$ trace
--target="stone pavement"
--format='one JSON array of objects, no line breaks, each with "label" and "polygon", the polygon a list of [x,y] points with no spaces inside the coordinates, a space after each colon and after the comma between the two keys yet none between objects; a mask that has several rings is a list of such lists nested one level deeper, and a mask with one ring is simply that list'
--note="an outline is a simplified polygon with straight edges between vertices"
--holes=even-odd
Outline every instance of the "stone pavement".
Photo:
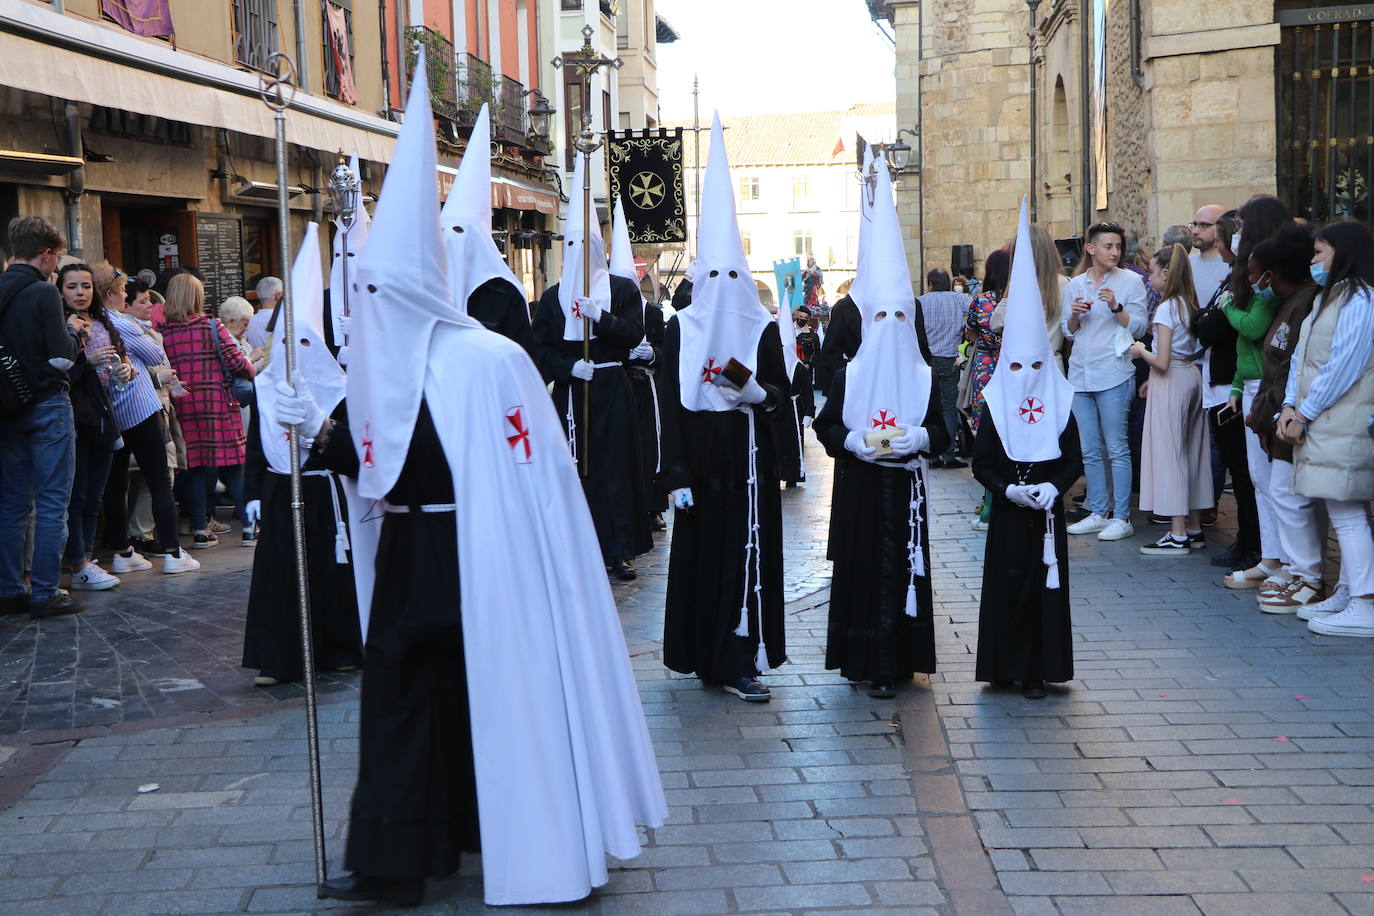
[{"label": "stone pavement", "polygon": [[[1374,644],[1311,636],[1297,619],[1259,615],[1249,593],[1228,592],[1202,557],[1156,561],[1136,552],[1152,530],[1117,544],[1075,538],[1071,550],[1078,679],[1037,702],[971,682],[983,543],[966,523],[978,493],[967,472],[936,472],[932,501],[940,672],[887,702],[873,700],[822,668],[826,591],[823,556],[828,486],[821,481],[784,495],[789,521],[789,644],[793,662],[768,679],[776,694],[767,706],[751,706],[662,669],[657,642],[663,578],[661,559],[641,563],[641,580],[616,590],[671,809],[669,824],[647,833],[644,855],[614,867],[610,884],[581,904],[521,911],[618,916],[634,914],[1083,913],[1374,913]],[[137,913],[304,912],[331,908],[313,895],[300,702],[287,697],[273,703],[70,731],[20,733],[0,745],[0,795],[18,799],[0,814],[0,905],[5,913]],[[356,699],[340,689],[321,708],[331,869],[338,869],[356,750]],[[457,878],[432,886],[424,913],[481,912],[479,863],[470,860]],[[165,642],[167,656],[196,655],[205,641]],[[79,620],[83,627],[110,609],[94,609]],[[813,474],[828,464],[812,449]]]}]

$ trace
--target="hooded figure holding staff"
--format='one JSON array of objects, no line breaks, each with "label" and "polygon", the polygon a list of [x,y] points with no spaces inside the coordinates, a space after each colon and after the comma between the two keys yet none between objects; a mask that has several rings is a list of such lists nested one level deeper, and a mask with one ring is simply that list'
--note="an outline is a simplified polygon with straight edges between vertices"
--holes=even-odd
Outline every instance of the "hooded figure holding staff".
[{"label": "hooded figure holding staff", "polygon": [[353,795],[345,858],[349,873],[325,882],[319,892],[331,898],[411,906],[422,899],[425,879],[455,873],[462,853],[481,851],[485,902],[491,905],[558,903],[580,899],[608,880],[606,857],[633,858],[641,847],[636,825],[660,826],[667,812],[633,674],[577,474],[543,382],[523,350],[450,305],[436,187],[434,125],[422,52],[397,144],[359,269],[346,402],[329,417],[302,375],[278,386],[278,419],[311,438],[312,457],[355,480],[349,482],[351,537],[365,643],[357,786]]}]

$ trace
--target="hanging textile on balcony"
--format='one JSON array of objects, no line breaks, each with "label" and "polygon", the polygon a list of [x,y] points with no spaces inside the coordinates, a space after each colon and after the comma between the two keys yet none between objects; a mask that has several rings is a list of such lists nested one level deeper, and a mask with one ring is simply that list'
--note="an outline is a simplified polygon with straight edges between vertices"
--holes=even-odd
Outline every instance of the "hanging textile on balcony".
[{"label": "hanging textile on balcony", "polygon": [[682,132],[681,128],[673,130],[611,132],[608,139],[608,165],[611,194],[623,200],[632,243],[641,244],[683,242],[687,236],[682,154]]},{"label": "hanging textile on balcony", "polygon": [[150,37],[170,36],[175,34],[169,7],[169,0],[101,0],[101,11],[105,16],[126,30],[135,34]]},{"label": "hanging textile on balcony", "polygon": [[357,104],[358,100],[352,71],[350,38],[345,11],[332,3],[327,3],[325,7],[330,37],[329,45],[338,79],[338,99],[347,104]]}]

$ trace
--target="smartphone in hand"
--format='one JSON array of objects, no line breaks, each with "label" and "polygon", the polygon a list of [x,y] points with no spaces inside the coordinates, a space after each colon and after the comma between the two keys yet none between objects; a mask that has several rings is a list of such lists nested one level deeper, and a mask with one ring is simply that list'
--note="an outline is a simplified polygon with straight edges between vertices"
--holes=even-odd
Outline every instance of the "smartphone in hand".
[{"label": "smartphone in hand", "polygon": [[1221,407],[1217,412],[1217,422],[1218,426],[1224,425],[1235,420],[1241,415],[1241,411],[1228,404]]}]

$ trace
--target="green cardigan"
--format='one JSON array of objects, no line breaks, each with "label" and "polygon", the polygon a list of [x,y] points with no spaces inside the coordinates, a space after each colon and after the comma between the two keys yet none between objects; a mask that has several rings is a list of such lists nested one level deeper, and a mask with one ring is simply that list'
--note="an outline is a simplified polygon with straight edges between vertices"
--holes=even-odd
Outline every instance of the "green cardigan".
[{"label": "green cardigan", "polygon": [[1245,381],[1261,379],[1262,375],[1264,345],[1270,331],[1280,301],[1275,295],[1261,300],[1257,297],[1251,296],[1249,311],[1230,304],[1223,305],[1223,311],[1229,322],[1238,333],[1236,345],[1237,361],[1237,371],[1231,389],[1231,394],[1239,398]]}]

